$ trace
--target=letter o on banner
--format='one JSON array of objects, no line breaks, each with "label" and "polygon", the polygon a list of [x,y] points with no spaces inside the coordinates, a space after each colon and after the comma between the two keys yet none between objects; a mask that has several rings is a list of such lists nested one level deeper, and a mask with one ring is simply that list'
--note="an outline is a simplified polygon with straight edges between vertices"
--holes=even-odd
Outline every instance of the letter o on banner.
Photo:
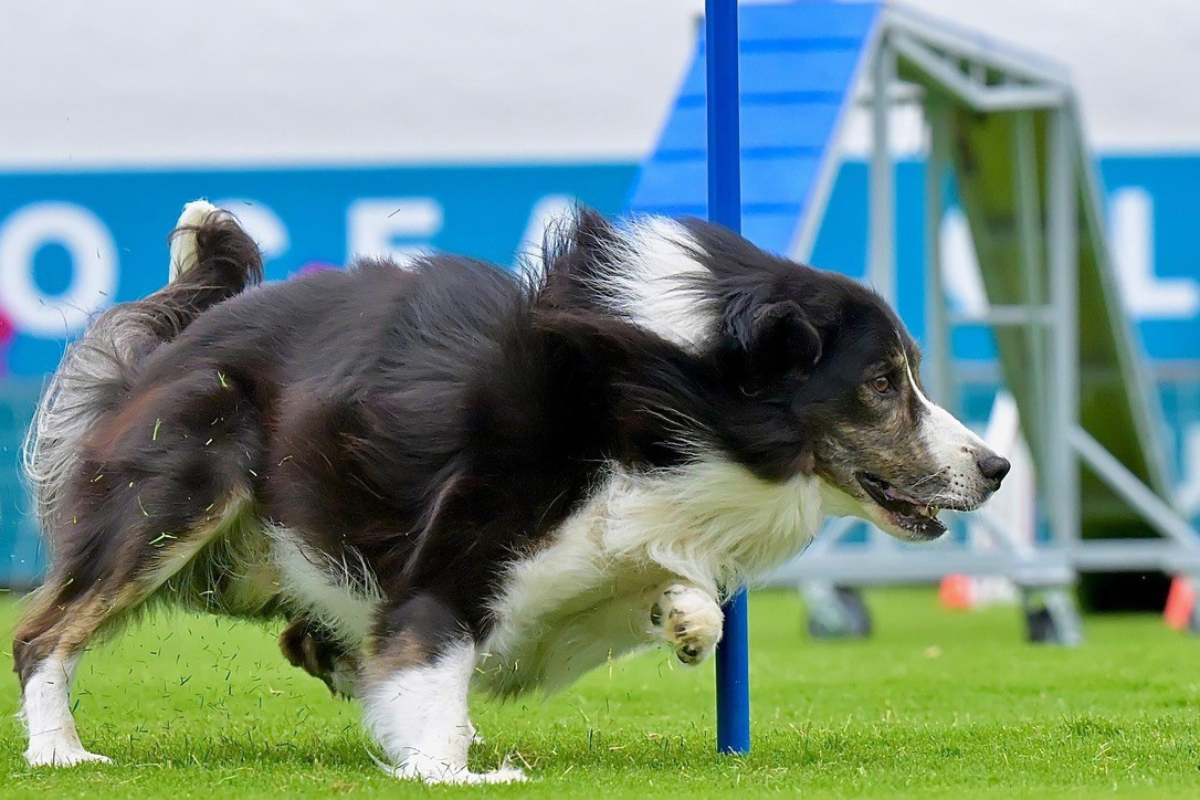
[{"label": "letter o on banner", "polygon": [[[10,318],[19,332],[50,338],[59,338],[75,333],[86,324],[91,313],[111,301],[116,289],[118,262],[116,246],[108,229],[96,215],[81,206],[63,202],[41,202],[28,205],[14,212],[0,226],[0,305]],[[62,294],[46,295],[38,285],[34,276],[34,260],[39,250],[52,243],[62,246],[70,255],[72,270],[70,284]]]}]

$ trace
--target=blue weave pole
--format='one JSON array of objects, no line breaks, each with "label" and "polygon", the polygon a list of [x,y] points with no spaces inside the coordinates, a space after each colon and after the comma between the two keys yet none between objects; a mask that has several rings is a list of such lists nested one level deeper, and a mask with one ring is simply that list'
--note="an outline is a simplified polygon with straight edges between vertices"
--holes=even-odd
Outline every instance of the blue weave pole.
[{"label": "blue weave pole", "polygon": [[[706,0],[706,38],[708,169],[708,211],[710,220],[740,233],[741,226],[740,154],[737,1],[733,0]],[[745,591],[740,591],[725,604],[723,638],[717,650],[717,748],[721,753],[747,753],[750,748],[750,721],[748,655],[748,605]]]}]

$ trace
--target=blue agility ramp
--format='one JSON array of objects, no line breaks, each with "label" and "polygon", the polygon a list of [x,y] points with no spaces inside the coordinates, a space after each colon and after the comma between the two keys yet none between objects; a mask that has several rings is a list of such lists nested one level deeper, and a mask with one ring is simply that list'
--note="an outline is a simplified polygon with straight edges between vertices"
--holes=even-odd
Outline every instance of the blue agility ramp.
[{"label": "blue agility ramp", "polygon": [[[839,130],[878,35],[880,4],[805,2],[781,5],[747,5],[740,9],[741,223],[743,234],[765,249],[784,254],[809,251],[837,168],[836,147]],[[706,41],[702,33],[696,54],[655,149],[642,166],[628,205],[630,211],[678,216],[707,216]]]}]

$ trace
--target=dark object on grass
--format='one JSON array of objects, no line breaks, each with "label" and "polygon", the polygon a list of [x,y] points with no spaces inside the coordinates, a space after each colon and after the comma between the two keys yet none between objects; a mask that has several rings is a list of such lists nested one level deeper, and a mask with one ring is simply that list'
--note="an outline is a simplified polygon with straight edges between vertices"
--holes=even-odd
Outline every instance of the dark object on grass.
[{"label": "dark object on grass", "polygon": [[858,590],[848,587],[833,587],[832,592],[827,593],[822,602],[813,602],[811,598],[807,622],[808,631],[811,636],[818,639],[851,638],[868,638],[873,630],[870,613]]}]

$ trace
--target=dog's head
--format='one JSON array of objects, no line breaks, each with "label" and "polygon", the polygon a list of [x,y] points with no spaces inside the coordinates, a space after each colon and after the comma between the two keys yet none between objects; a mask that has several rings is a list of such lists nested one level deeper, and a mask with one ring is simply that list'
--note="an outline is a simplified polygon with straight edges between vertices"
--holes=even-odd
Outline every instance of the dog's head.
[{"label": "dog's head", "polygon": [[899,319],[878,295],[855,281],[770,256],[728,232],[705,223],[690,222],[686,225],[715,281],[709,295],[717,312],[716,351],[724,373],[754,424],[731,427],[732,449],[747,467],[778,480],[803,471],[817,476],[833,489],[834,511],[864,517],[895,536],[908,539],[933,539],[946,529],[936,516],[940,509],[972,510],[996,492],[1010,465],[955,418],[927,397],[919,380],[920,353]]},{"label": "dog's head", "polygon": [[[825,483],[829,513],[861,515],[895,536],[910,539],[932,539],[946,530],[936,516],[939,509],[973,510],[998,488],[1010,465],[951,415],[927,399],[920,382],[918,350],[899,319],[877,294],[855,281],[768,254],[727,229],[699,220],[643,219],[619,229],[591,212],[582,212],[544,257],[549,269],[546,293],[550,306],[584,308],[628,320],[686,354],[685,360],[713,372],[719,391],[696,398],[682,388],[642,402],[664,420],[683,420],[678,436],[687,451],[689,437],[702,438],[763,479],[784,483],[799,475],[815,476]],[[667,407],[691,401],[694,408]]]}]

